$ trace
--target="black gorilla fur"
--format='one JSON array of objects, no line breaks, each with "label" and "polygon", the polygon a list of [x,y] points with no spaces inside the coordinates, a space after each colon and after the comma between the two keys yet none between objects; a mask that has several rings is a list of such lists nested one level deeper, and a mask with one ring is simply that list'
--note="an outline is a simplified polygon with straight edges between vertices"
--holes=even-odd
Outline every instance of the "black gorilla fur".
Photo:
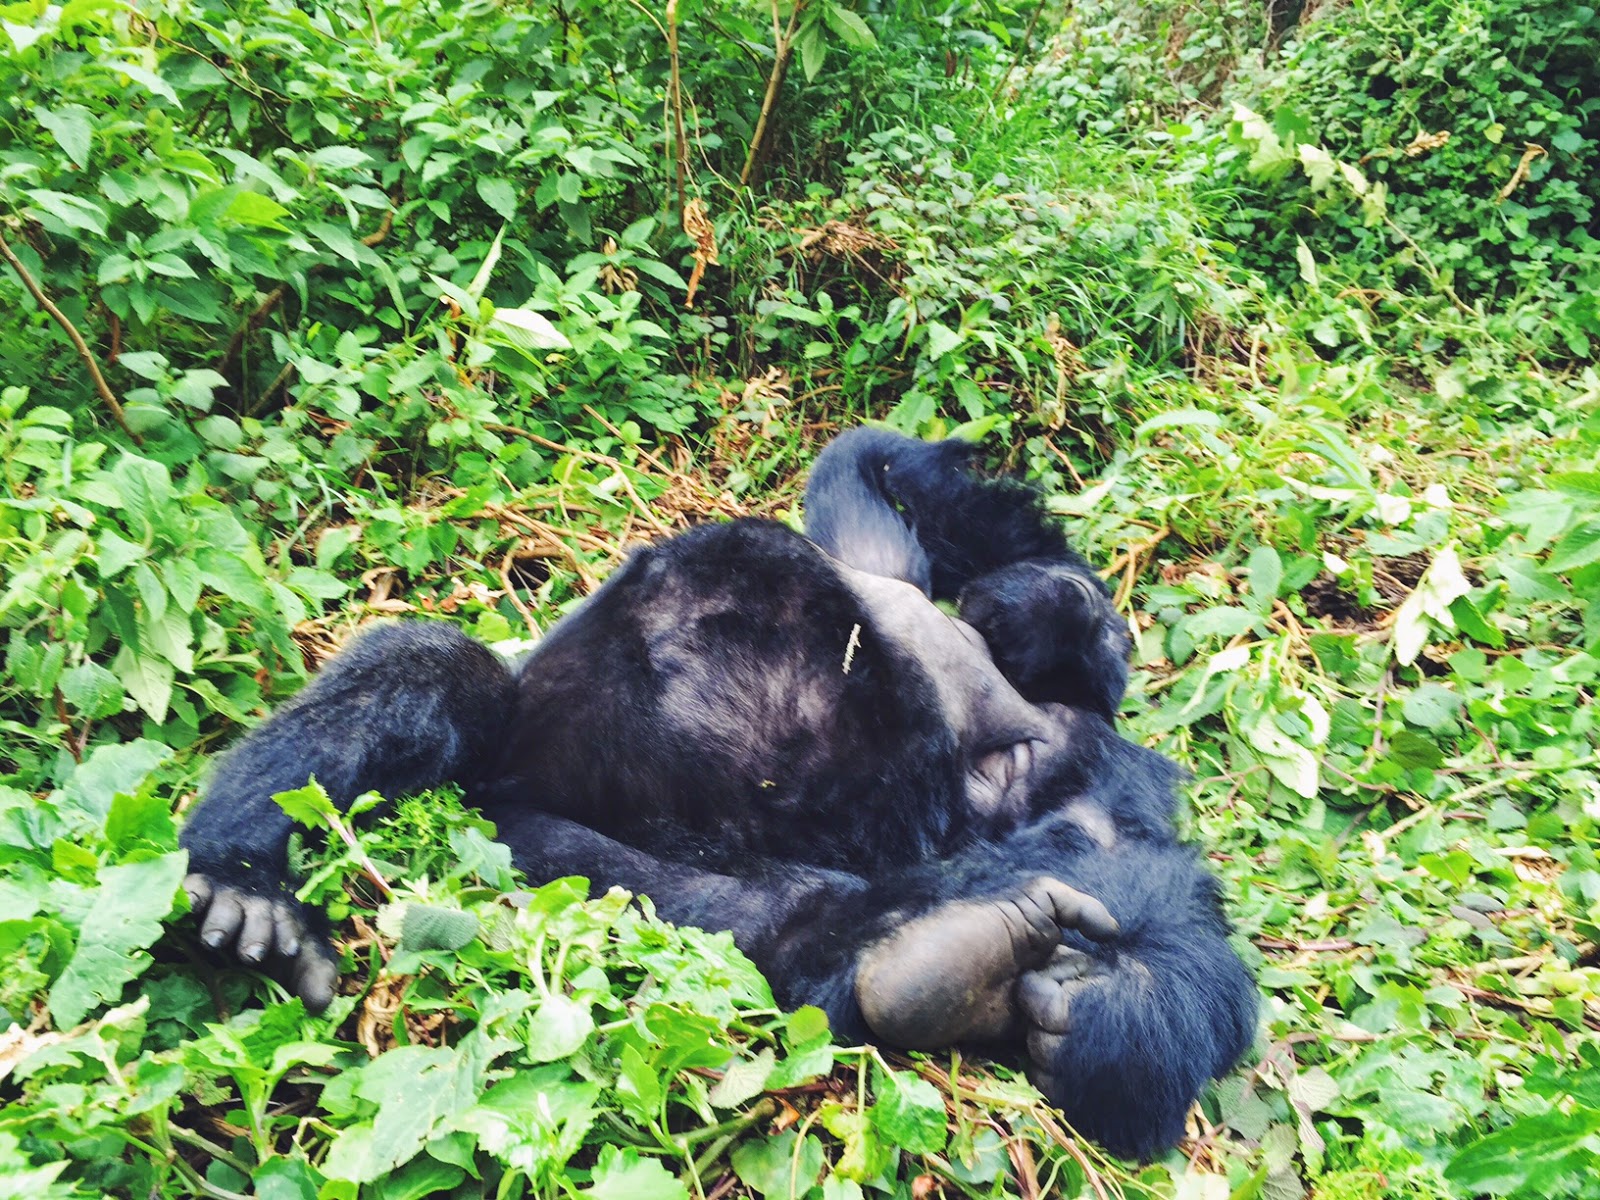
[{"label": "black gorilla fur", "polygon": [[[332,953],[285,888],[288,821],[270,798],[315,776],[341,807],[369,789],[393,796],[454,779],[496,824],[518,863],[537,881],[572,874],[650,895],[668,920],[730,931],[788,1005],[820,1004],[841,1037],[928,1048],[976,1038],[1022,1051],[1033,1077],[1079,1130],[1123,1155],[1148,1156],[1175,1143],[1199,1089],[1238,1060],[1253,1037],[1257,995],[1230,946],[1215,881],[1172,831],[1177,768],[1116,734],[1112,722],[1127,680],[1127,638],[1102,584],[1070,549],[1029,488],[971,472],[968,447],[857,429],[819,457],[806,496],[809,539],[759,519],[703,527],[637,552],[513,672],[493,653],[443,624],[391,624],[363,635],[227,757],[184,833],[203,941],[246,962],[270,962],[314,1008],[327,1004],[337,979]],[[959,622],[929,602],[958,600]]]}]

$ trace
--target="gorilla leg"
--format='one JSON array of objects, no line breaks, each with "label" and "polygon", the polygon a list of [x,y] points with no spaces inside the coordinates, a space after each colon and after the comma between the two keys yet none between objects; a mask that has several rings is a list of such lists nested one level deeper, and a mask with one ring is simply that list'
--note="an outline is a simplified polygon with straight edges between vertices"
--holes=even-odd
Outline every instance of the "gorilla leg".
[{"label": "gorilla leg", "polygon": [[746,859],[736,877],[640,850],[567,819],[525,808],[489,813],[516,860],[536,881],[581,874],[599,891],[616,885],[651,898],[659,915],[675,923],[731,932],[738,947],[763,970],[784,1005],[816,1004],[827,1011],[837,1035],[849,1039],[873,1037],[904,1048],[939,1048],[970,1039],[1022,1038],[1029,1028],[1014,1010],[1013,991],[1019,980],[1046,965],[1068,931],[1098,940],[1115,936],[1117,925],[1098,901],[1045,876],[991,889],[981,897],[951,897],[941,866],[930,864],[878,880],[771,859]]},{"label": "gorilla leg", "polygon": [[1015,995],[1032,1079],[1078,1130],[1121,1155],[1146,1159],[1180,1140],[1187,1112],[1208,1080],[1230,1070],[1249,1047],[1256,1029],[1257,994],[1251,977],[1230,946],[1214,880],[1184,848],[1125,843],[1115,849],[1055,866],[1064,879],[1099,896],[1120,921],[1117,935],[1095,944],[1069,932],[1053,957],[1039,969],[1023,974]]},{"label": "gorilla leg", "polygon": [[501,739],[512,696],[511,676],[494,653],[448,626],[419,622],[382,625],[354,640],[290,702],[279,709],[226,756],[182,833],[182,845],[189,851],[191,873],[185,881],[205,945],[251,964],[269,960],[313,1010],[330,1002],[337,971],[330,951],[288,889],[286,849],[292,823],[271,797],[316,779],[341,810],[367,790],[393,797],[451,780],[469,783]]}]

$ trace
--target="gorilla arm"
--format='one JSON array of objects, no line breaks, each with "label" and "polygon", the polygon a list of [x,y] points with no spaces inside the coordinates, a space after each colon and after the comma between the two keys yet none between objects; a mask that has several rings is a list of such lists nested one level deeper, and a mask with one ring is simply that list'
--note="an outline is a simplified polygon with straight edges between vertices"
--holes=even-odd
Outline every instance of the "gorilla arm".
[{"label": "gorilla arm", "polygon": [[206,947],[246,964],[265,964],[316,1012],[332,1001],[338,967],[316,916],[295,900],[288,888],[286,850],[292,823],[271,797],[316,779],[341,811],[365,791],[394,797],[452,780],[468,783],[498,740],[511,697],[511,676],[496,654],[442,623],[407,622],[377,626],[345,647],[303,691],[254,730],[225,757],[183,830],[181,841],[191,858],[185,885]]}]

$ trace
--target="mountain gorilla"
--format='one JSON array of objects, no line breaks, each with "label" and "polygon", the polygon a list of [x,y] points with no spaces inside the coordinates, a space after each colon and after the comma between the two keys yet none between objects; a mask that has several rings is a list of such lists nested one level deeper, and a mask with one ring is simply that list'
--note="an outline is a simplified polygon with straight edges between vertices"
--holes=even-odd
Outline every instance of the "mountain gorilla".
[{"label": "mountain gorilla", "polygon": [[[820,1004],[840,1037],[929,1050],[969,1040],[1011,1046],[1025,1054],[1031,1076],[1077,1128],[1121,1155],[1148,1156],[1176,1143],[1199,1089],[1236,1062],[1254,1036],[1254,984],[1229,945],[1215,881],[1172,831],[1177,768],[1113,731],[1127,676],[1127,638],[1106,592],[1022,484],[975,475],[967,447],[860,429],[838,438],[818,459],[805,496],[810,538],[763,519],[704,526],[637,552],[513,672],[492,652],[442,623],[388,624],[360,637],[226,758],[183,834],[194,873],[186,880],[205,944],[247,963],[270,963],[313,1010],[331,1001],[337,961],[285,884],[289,822],[270,797],[315,777],[339,806],[372,789],[392,797],[454,779],[496,824],[518,863],[537,882],[571,874],[649,895],[667,920],[731,932],[787,1005]],[[956,600],[959,620],[932,601]]]}]

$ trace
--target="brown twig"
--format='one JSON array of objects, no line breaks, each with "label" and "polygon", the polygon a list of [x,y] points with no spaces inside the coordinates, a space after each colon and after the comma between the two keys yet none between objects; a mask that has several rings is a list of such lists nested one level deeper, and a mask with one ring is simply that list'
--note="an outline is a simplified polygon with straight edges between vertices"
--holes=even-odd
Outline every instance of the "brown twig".
[{"label": "brown twig", "polygon": [[531,611],[518,594],[511,577],[514,555],[514,549],[507,552],[502,561],[500,575],[507,597],[522,616],[529,631],[533,638],[538,639],[542,635]]},{"label": "brown twig", "polygon": [[617,459],[598,452],[556,442],[517,427],[495,423],[485,423],[484,428],[493,432],[521,437],[554,452],[572,455],[605,465],[615,470],[620,481],[620,485],[628,494],[640,515],[659,533],[669,535],[674,531],[659,519],[638,494],[627,474],[628,468]]},{"label": "brown twig", "polygon": [[686,184],[688,168],[688,150],[683,115],[683,104],[678,32],[678,0],[667,0],[665,11],[667,44],[670,70],[668,100],[672,118],[675,155],[676,188],[679,213],[683,212],[687,203]]},{"label": "brown twig", "polygon": [[784,80],[792,53],[794,36],[805,4],[804,0],[796,0],[786,29],[781,30],[777,0],[772,0],[772,12],[775,41],[775,59],[756,125],[740,177],[740,186],[749,186],[765,136],[769,120]]},{"label": "brown twig", "polygon": [[4,235],[0,232],[0,256],[4,258],[36,301],[58,324],[68,336],[90,375],[97,392],[118,423],[136,444],[142,444],[142,439],[128,424],[123,407],[106,380],[91,349],[74,324],[50,298],[15,253]]}]

